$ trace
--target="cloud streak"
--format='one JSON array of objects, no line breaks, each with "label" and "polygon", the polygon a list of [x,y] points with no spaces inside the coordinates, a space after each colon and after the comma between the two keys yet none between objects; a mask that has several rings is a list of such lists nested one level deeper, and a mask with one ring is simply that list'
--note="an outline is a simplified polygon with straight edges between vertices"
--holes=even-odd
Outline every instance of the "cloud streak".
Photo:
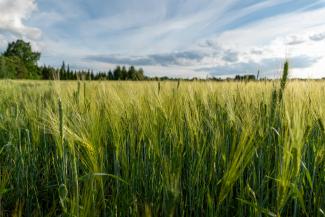
[{"label": "cloud streak", "polygon": [[194,65],[199,62],[204,58],[204,54],[196,51],[185,51],[181,52],[177,52],[161,54],[153,54],[145,56],[135,56],[125,57],[118,55],[98,55],[86,56],[84,59],[88,61],[93,61],[104,62],[114,64],[140,65],[147,66],[149,65],[172,66],[178,65],[179,66]]}]

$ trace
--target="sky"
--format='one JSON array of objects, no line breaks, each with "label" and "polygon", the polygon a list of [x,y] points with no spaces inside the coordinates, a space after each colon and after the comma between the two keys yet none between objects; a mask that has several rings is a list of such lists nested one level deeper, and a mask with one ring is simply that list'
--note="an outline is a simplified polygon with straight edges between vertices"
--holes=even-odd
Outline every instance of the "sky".
[{"label": "sky", "polygon": [[162,0],[0,0],[0,51],[4,51],[8,43],[17,39],[23,39],[32,43],[34,49],[39,51],[43,54],[39,63],[59,67],[63,60],[72,68],[79,69],[93,69],[97,71],[107,71],[118,65],[132,65],[143,68],[147,76],[194,77],[231,77],[238,74],[256,74],[260,71],[260,77],[276,77],[280,76],[283,63],[287,58],[291,64],[290,77],[317,78],[325,77],[325,0]]}]

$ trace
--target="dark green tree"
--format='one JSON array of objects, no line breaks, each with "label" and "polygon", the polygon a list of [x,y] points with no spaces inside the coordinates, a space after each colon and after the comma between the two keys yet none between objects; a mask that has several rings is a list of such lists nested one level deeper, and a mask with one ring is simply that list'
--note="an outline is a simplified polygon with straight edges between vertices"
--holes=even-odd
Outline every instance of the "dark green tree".
[{"label": "dark green tree", "polygon": [[136,80],[145,80],[146,78],[144,74],[144,70],[141,68],[137,71],[136,76]]},{"label": "dark green tree", "polygon": [[128,71],[127,71],[125,66],[123,66],[121,72],[121,80],[128,80]]},{"label": "dark green tree", "polygon": [[128,79],[131,80],[136,80],[136,70],[134,66],[131,66],[128,71]]},{"label": "dark green tree", "polygon": [[57,70],[54,68],[50,66],[42,66],[41,68],[40,66],[41,78],[44,80],[51,80],[56,78],[58,73],[57,74]]},{"label": "dark green tree", "polygon": [[40,58],[41,54],[38,52],[34,52],[30,43],[22,40],[17,40],[17,41],[9,43],[7,48],[5,52],[2,54],[6,57],[11,58],[15,57],[20,59],[23,63],[29,72],[27,75],[22,75],[23,78],[38,78],[40,77],[38,68],[37,63]]},{"label": "dark green tree", "polygon": [[121,67],[119,66],[117,66],[113,73],[114,80],[122,80],[122,74]]},{"label": "dark green tree", "polygon": [[60,70],[60,80],[66,80],[66,68],[65,63],[63,60]]},{"label": "dark green tree", "polygon": [[111,70],[109,70],[108,74],[107,78],[108,76],[108,80],[114,80],[114,76]]},{"label": "dark green tree", "polygon": [[24,79],[30,77],[28,69],[25,66],[21,59],[17,57],[8,57],[0,56],[0,79]]}]

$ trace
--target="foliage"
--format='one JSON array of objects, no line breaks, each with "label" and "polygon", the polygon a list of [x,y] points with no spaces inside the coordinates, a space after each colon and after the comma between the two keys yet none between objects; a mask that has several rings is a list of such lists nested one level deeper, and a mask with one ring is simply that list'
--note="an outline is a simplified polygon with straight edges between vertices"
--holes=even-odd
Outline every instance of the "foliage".
[{"label": "foliage", "polygon": [[6,78],[13,79],[21,79],[31,77],[29,72],[28,70],[22,61],[17,57],[10,57],[0,56],[0,79]]},{"label": "foliage", "polygon": [[36,52],[33,52],[30,43],[26,42],[25,42],[22,40],[17,40],[17,41],[9,43],[7,49],[4,53],[3,55],[7,57],[14,57],[12,56],[18,57],[25,63],[28,65],[36,65],[38,60],[40,59],[40,53]]},{"label": "foliage", "polygon": [[119,66],[116,67],[113,73],[111,71],[94,73],[93,71],[89,70],[70,70],[70,67],[65,65],[64,61],[60,69],[56,69],[50,66],[46,66],[40,67],[40,74],[42,75],[42,79],[47,80],[129,80],[138,81],[148,79],[144,75],[143,69],[136,69],[133,65],[127,69],[124,65],[123,67]]},{"label": "foliage", "polygon": [[[4,57],[13,58],[18,58],[21,60],[20,65],[17,65],[17,67],[21,67],[21,65],[22,65],[28,69],[28,73],[27,75],[23,75],[23,78],[38,78],[38,68],[37,63],[40,58],[41,54],[38,52],[34,52],[32,49],[31,44],[22,40],[17,40],[17,41],[9,43],[7,48],[3,55]],[[19,72],[16,73],[19,74]]]},{"label": "foliage", "polygon": [[242,75],[236,75],[234,79],[237,80],[242,80],[247,81],[252,80],[256,80],[256,79],[255,75],[246,75],[240,76]]}]

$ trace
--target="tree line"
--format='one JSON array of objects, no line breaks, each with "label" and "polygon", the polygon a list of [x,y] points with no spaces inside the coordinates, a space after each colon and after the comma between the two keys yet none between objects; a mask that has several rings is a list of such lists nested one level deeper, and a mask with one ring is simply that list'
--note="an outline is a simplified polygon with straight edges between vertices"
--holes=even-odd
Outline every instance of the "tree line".
[{"label": "tree line", "polygon": [[140,80],[145,80],[148,78],[144,74],[143,68],[137,69],[133,66],[127,68],[124,66],[117,66],[113,71],[109,70],[108,72],[99,72],[95,73],[91,70],[71,70],[70,67],[63,62],[61,67],[59,69],[49,66],[44,66],[40,67],[41,78],[45,80],[49,80],[53,79],[58,80]]},{"label": "tree line", "polygon": [[[181,79],[171,78],[166,76],[162,77],[146,77],[142,68],[137,69],[133,66],[128,67],[122,66],[117,66],[114,70],[110,70],[106,72],[97,72],[95,73],[91,70],[73,70],[63,62],[61,67],[57,68],[50,66],[38,66],[37,62],[38,62],[41,56],[41,53],[33,51],[30,43],[22,40],[18,40],[8,44],[7,49],[0,56],[0,79],[28,79],[59,80],[139,80],[179,80]],[[259,71],[257,77],[254,75],[243,75],[245,76],[236,75],[235,78],[231,78],[223,79],[214,77],[203,79],[198,78],[186,79],[181,80],[210,80],[214,81],[231,80],[245,81],[250,80],[259,80]]]},{"label": "tree line", "polygon": [[51,66],[38,66],[37,63],[41,57],[41,53],[33,51],[30,43],[22,40],[17,40],[17,41],[9,43],[6,50],[0,56],[0,79],[38,79],[49,80],[53,79],[66,80],[75,80],[79,79],[90,80],[145,80],[149,78],[144,75],[143,68],[137,69],[133,66],[128,67],[122,66],[118,66],[112,71],[95,73],[90,70],[71,70],[70,67],[63,62],[61,68],[55,68]]}]

